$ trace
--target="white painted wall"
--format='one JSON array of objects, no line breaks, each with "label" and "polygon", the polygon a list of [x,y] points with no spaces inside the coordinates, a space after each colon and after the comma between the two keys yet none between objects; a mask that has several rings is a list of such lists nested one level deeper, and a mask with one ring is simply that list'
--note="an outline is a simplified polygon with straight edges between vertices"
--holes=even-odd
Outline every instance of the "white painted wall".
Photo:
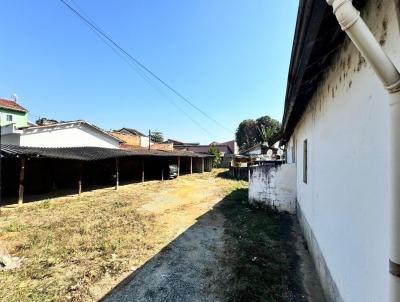
[{"label": "white painted wall", "polygon": [[20,134],[15,133],[13,134],[2,135],[1,137],[1,144],[18,145],[20,145]]},{"label": "white painted wall", "polygon": [[251,167],[249,173],[249,202],[252,204],[274,208],[279,211],[285,211],[295,215],[296,211],[296,164],[284,164],[282,165],[268,165]]},{"label": "white painted wall", "polygon": [[15,123],[11,123],[4,126],[1,126],[1,144],[18,145],[20,144],[20,135],[22,132],[22,130],[17,129]]},{"label": "white painted wall", "polygon": [[119,143],[110,137],[84,124],[73,124],[71,125],[62,125],[55,127],[49,127],[26,129],[24,131],[20,138],[20,146],[46,147],[81,147],[85,146],[111,148],[119,148]]},{"label": "white painted wall", "polygon": [[239,154],[239,149],[238,145],[236,141],[234,141],[234,148],[233,153],[235,154]]},{"label": "white painted wall", "polygon": [[[305,113],[297,126],[288,146],[288,162],[297,162],[297,197],[299,206],[312,230],[333,279],[344,301],[377,302],[388,301],[389,218],[388,214],[388,95],[369,65],[362,63],[358,52],[351,43],[347,41],[327,72]],[[386,38],[384,49],[400,68],[400,37],[394,0],[376,1],[369,0],[362,15],[378,39]],[[303,183],[303,142],[308,139],[308,184]],[[388,31],[385,35],[383,22],[386,18],[388,22]],[[376,7],[378,3],[382,4],[381,8]]]},{"label": "white painted wall", "polygon": [[[149,145],[149,137],[144,136],[140,136],[140,146],[143,147],[148,147]],[[153,144],[152,142],[151,145]]]}]

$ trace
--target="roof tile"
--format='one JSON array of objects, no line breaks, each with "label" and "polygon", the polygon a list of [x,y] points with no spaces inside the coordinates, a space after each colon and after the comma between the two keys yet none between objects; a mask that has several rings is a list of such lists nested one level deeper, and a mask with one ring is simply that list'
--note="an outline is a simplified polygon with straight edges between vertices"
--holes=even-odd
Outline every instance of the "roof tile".
[{"label": "roof tile", "polygon": [[12,100],[9,100],[0,98],[0,107],[9,109],[18,111],[27,112],[29,111],[23,107],[16,102]]}]

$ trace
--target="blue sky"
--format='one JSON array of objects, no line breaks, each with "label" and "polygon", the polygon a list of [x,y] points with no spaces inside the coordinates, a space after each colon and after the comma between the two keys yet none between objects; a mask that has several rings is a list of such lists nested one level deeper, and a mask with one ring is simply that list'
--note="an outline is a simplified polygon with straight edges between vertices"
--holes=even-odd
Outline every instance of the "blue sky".
[{"label": "blue sky", "polygon": [[[38,116],[64,120],[84,119],[105,129],[129,127],[144,131],[150,129],[162,131],[166,138],[205,143],[234,139],[234,132],[241,120],[266,115],[281,120],[294,30],[298,5],[298,1],[230,0],[123,0],[108,1],[75,0],[96,23],[126,50],[199,107],[233,132],[229,133],[162,88],[162,94],[138,75],[58,0],[0,0],[2,23],[0,30],[2,45],[0,49],[0,97],[8,97],[15,93],[19,96],[20,103],[30,110],[30,120],[36,120]],[[169,103],[174,102],[212,135],[204,131]]]}]

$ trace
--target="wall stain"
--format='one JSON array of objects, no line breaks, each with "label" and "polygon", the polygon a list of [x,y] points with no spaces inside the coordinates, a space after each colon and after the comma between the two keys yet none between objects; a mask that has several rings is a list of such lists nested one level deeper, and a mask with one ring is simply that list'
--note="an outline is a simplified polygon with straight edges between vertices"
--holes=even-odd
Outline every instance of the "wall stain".
[{"label": "wall stain", "polygon": [[382,24],[382,30],[379,41],[380,45],[383,46],[386,42],[387,36],[388,22],[388,18],[386,15],[383,19]]},{"label": "wall stain", "polygon": [[361,71],[362,67],[367,65],[365,58],[363,57],[361,53],[358,53],[358,57],[357,72]]}]

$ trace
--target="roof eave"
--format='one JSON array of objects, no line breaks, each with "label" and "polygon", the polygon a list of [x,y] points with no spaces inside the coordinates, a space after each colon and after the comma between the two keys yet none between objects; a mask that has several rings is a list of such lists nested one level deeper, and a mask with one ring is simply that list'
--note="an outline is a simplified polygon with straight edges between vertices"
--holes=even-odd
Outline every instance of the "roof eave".
[{"label": "roof eave", "polygon": [[[342,31],[331,9],[324,0],[301,0],[298,13],[290,66],[289,70],[284,112],[282,123],[283,134],[282,139],[283,143],[287,142],[292,134],[304,111],[317,88],[324,72],[331,62],[331,58],[335,55],[345,39],[345,35]],[[365,0],[354,0],[354,5],[360,9],[365,3]]]},{"label": "roof eave", "polygon": [[24,109],[13,108],[5,106],[0,106],[0,108],[9,110],[14,111],[25,113],[28,113],[28,110]]},{"label": "roof eave", "polygon": [[287,87],[284,111],[282,122],[283,138],[284,139],[291,135],[292,129],[289,128],[289,121],[292,116],[294,105],[296,101],[296,97],[311,55],[311,52],[315,44],[316,38],[320,28],[324,15],[329,8],[325,1],[319,0],[301,0],[299,6],[291,58],[289,70]]}]

